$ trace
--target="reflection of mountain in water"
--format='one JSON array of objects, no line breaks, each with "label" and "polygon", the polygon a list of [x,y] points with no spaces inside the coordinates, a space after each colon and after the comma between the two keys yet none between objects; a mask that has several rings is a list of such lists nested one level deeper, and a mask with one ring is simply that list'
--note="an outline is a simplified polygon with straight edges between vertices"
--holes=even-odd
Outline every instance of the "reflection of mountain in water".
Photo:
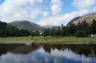
[{"label": "reflection of mountain in water", "polygon": [[[11,45],[9,45],[4,48],[4,44],[2,47],[0,46],[0,51],[1,53],[4,49],[6,49],[6,53],[5,54],[1,54],[0,59],[0,63],[96,63],[96,57],[94,56],[95,54],[95,49],[94,51],[95,45],[72,45],[74,46],[70,45],[50,45],[46,46],[48,45],[44,45],[40,48],[37,46],[32,46],[18,45],[19,46],[15,45],[14,45],[13,49]],[[87,55],[92,55],[90,56],[86,56],[85,53],[79,54],[80,49],[82,53],[82,50],[84,50],[84,48],[86,52],[86,49],[90,51],[91,52]],[[27,51],[27,53],[25,54],[22,53],[24,52]],[[82,47],[86,46],[85,47],[85,48]],[[1,47],[2,49],[2,51],[1,51]],[[48,52],[49,51],[51,52]]]}]

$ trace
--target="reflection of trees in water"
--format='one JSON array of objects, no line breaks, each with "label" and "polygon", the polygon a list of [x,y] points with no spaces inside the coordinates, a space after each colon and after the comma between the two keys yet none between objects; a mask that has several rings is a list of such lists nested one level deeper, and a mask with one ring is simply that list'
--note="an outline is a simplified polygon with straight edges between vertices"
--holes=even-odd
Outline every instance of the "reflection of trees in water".
[{"label": "reflection of trees in water", "polygon": [[[58,63],[56,62],[61,63],[71,63],[69,62],[74,63],[96,63],[95,59],[96,57],[93,56],[96,56],[96,46],[94,45],[82,45],[76,44],[78,45],[68,44],[65,45],[61,44],[56,45],[55,43],[55,45],[53,44],[47,45],[49,44],[45,45],[47,44],[43,45],[44,44],[40,45],[22,45],[18,44],[20,45],[13,44],[9,45],[11,44],[8,45],[5,44],[1,45],[0,46],[0,55],[1,53],[0,59],[0,63],[14,63],[14,62],[16,63],[18,61],[20,63],[28,63],[30,61],[31,61],[30,63],[56,63],[54,62]],[[46,58],[46,62],[45,61]]]},{"label": "reflection of trees in water", "polygon": [[45,51],[50,53],[51,49],[54,49],[63,50],[67,48],[79,54],[83,54],[90,57],[93,56],[91,57],[96,56],[96,45],[89,45],[81,44],[83,45],[79,44],[64,44],[66,45],[62,44],[48,44],[50,45],[47,44],[43,45],[45,44],[41,45],[24,45],[20,44],[22,45],[18,44],[20,45],[16,44],[7,44],[9,45],[5,44],[1,44],[3,45],[0,45],[0,56],[2,54],[6,54],[8,52],[15,53],[19,53],[26,54],[38,49],[40,46],[43,46]]},{"label": "reflection of trees in water", "polygon": [[7,50],[3,48],[0,48],[0,57],[2,54],[6,54],[7,52]]},{"label": "reflection of trees in water", "polygon": [[18,44],[20,45],[16,44],[1,44],[0,47],[0,55],[5,54],[8,52],[15,53],[19,53],[26,54],[31,52],[37,49],[38,49],[39,46],[35,45],[31,46],[32,45],[26,45]]},{"label": "reflection of trees in water", "polygon": [[96,45],[92,45],[78,44],[70,44],[62,45],[64,44],[56,45],[52,45],[54,44],[50,45],[43,45],[44,49],[48,52],[50,53],[51,48],[54,49],[56,48],[60,50],[63,50],[67,48],[79,54],[83,54],[87,56],[93,56],[91,57],[96,56]]}]

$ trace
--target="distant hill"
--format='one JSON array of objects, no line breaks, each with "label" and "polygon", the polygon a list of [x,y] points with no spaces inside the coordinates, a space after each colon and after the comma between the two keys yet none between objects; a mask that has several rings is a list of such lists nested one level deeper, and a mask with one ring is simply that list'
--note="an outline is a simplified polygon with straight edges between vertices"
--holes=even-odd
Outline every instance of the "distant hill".
[{"label": "distant hill", "polygon": [[59,26],[48,25],[46,25],[41,27],[45,28],[57,28]]},{"label": "distant hill", "polygon": [[32,31],[42,31],[46,28],[44,28],[34,23],[27,21],[17,21],[9,23],[11,25],[16,27],[20,29],[24,29]]},{"label": "distant hill", "polygon": [[72,20],[68,23],[68,25],[73,24],[78,24],[80,22],[86,21],[88,23],[93,22],[91,21],[96,20],[96,13],[91,13],[93,14],[84,15],[86,16],[77,17]]}]

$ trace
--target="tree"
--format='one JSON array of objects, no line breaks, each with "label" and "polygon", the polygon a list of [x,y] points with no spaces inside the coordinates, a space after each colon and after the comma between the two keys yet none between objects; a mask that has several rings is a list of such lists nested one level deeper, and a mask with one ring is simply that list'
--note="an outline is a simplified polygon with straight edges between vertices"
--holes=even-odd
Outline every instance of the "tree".
[{"label": "tree", "polygon": [[26,36],[30,35],[30,32],[26,30],[16,28],[16,27],[9,25],[8,24],[4,22],[0,22],[0,37],[11,37],[22,36]]},{"label": "tree", "polygon": [[93,20],[91,25],[90,28],[90,34],[96,34],[96,20]]},{"label": "tree", "polygon": [[[80,34],[81,34],[81,37],[84,37],[89,35],[89,24],[86,21],[83,21],[83,22],[79,23],[76,25],[76,31],[75,31],[75,34],[76,36],[80,36]],[[82,33],[82,34],[81,34]]]},{"label": "tree", "polygon": [[67,36],[69,34],[68,29],[66,26],[62,26],[61,35],[63,36]]},{"label": "tree", "polygon": [[56,28],[54,28],[53,32],[54,30],[53,36],[60,36],[60,34],[61,30],[59,26]]},{"label": "tree", "polygon": [[80,37],[87,37],[88,36],[85,31],[81,30],[77,31],[75,34],[75,36]]},{"label": "tree", "polygon": [[43,32],[43,36],[45,37],[50,35],[50,29],[49,28],[47,29]]},{"label": "tree", "polygon": [[70,35],[74,35],[76,31],[76,25],[74,24],[70,24],[72,25],[67,26],[68,30],[68,34]]},{"label": "tree", "polygon": [[[85,21],[81,21],[83,22],[76,24],[78,25],[72,24],[71,24],[67,26],[62,25],[59,27],[48,29],[47,28],[44,32],[44,36],[72,36],[85,37],[89,35],[90,33],[94,33],[95,35],[96,31],[96,21],[94,22],[93,23],[91,26]],[[94,29],[95,29],[95,30],[94,31]],[[90,30],[91,30],[91,31],[90,32]]]}]

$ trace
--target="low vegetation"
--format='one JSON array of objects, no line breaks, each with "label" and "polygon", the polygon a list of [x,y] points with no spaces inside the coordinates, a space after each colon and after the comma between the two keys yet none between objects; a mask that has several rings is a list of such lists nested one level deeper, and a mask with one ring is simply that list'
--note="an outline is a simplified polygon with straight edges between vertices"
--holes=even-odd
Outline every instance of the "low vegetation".
[{"label": "low vegetation", "polygon": [[41,36],[35,36],[33,37],[30,36],[26,37],[10,37],[4,38],[0,38],[0,42],[6,41],[4,42],[9,41],[18,41],[16,42],[22,41],[20,42],[25,41],[27,42],[28,40],[29,42],[32,41],[39,43],[55,43],[53,42],[58,43],[64,43],[68,42],[69,43],[73,43],[86,42],[96,42],[96,39],[95,38],[85,37],[81,38],[83,37],[76,37],[72,36],[68,37],[70,36],[60,37],[61,36],[57,37],[53,37],[49,36],[45,37]]}]

